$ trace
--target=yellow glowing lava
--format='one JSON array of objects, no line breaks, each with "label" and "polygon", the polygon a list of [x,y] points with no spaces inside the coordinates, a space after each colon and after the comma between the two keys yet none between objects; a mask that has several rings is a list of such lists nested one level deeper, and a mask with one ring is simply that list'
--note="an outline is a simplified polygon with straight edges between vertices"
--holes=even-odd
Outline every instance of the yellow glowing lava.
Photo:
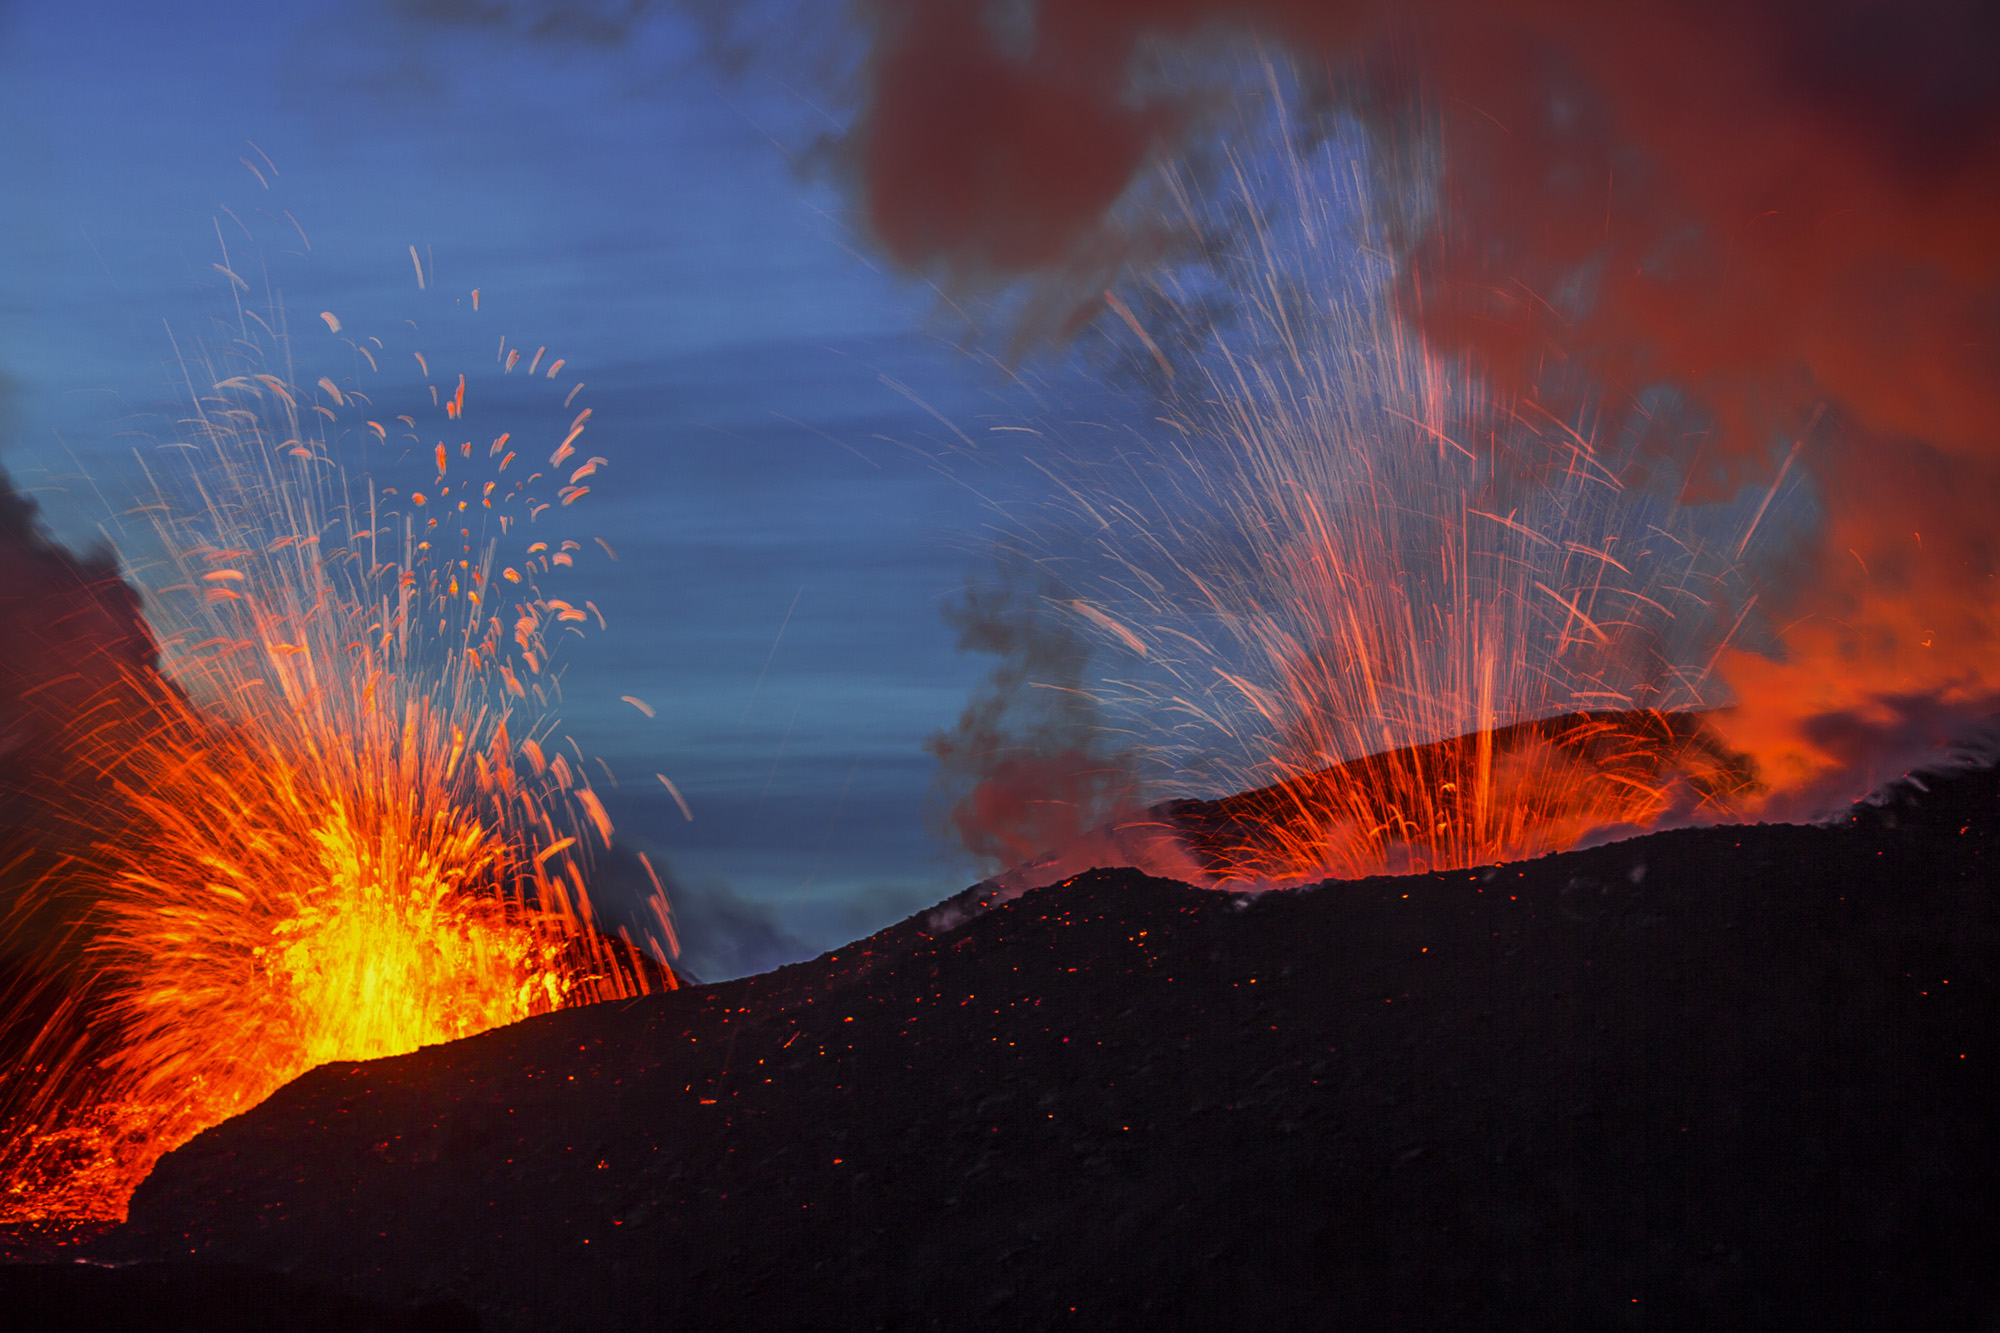
[{"label": "yellow glowing lava", "polygon": [[[161,672],[132,670],[87,711],[74,786],[95,804],[72,815],[86,842],[41,891],[84,895],[70,927],[87,942],[62,980],[67,998],[4,1089],[9,1139],[0,1149],[0,1218],[116,1218],[157,1157],[320,1063],[398,1054],[557,1008],[674,985],[673,973],[631,940],[598,931],[586,887],[588,840],[609,843],[611,825],[581,766],[556,752],[543,714],[553,633],[585,615],[539,582],[583,547],[555,531],[523,536],[552,505],[562,515],[581,488],[536,474],[504,487],[510,440],[437,439],[423,497],[349,472],[354,438],[386,440],[362,390],[323,379],[312,389],[264,369],[264,347],[248,328],[229,365],[192,367],[209,385],[162,460],[161,495],[149,508],[162,554],[148,615],[164,650]],[[466,435],[466,384],[458,385],[406,431]],[[549,447],[558,464],[582,432],[580,416]],[[502,594],[492,580],[504,543],[511,550]]]}]

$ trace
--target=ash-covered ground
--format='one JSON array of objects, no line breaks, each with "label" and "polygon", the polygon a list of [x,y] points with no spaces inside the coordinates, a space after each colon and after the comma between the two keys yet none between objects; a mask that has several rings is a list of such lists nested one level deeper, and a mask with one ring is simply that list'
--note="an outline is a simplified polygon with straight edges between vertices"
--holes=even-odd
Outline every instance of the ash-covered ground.
[{"label": "ash-covered ground", "polygon": [[1988,770],[1909,789],[1835,827],[1756,826],[1677,831],[1495,869],[1361,881],[1251,899],[1105,870],[1026,895],[935,936],[922,916],[812,962],[736,982],[560,1013],[397,1059],[320,1068],[164,1160],[134,1200],[130,1223],[84,1247],[118,1269],[56,1264],[0,1269],[0,1301],[18,1327],[333,1327],[534,1329],[1384,1328],[2000,1328],[2000,778]]}]

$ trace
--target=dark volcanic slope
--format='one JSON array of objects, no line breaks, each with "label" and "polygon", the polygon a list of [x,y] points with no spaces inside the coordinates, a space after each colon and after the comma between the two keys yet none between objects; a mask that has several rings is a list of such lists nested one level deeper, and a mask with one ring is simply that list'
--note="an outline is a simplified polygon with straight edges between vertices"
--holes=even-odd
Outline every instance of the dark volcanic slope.
[{"label": "dark volcanic slope", "polygon": [[2000,1314],[1995,779],[1986,773],[1832,829],[1769,827],[1676,832],[1497,870],[1369,881],[1249,900],[1106,871],[1018,899],[935,939],[914,921],[817,961],[741,982],[563,1013],[398,1059],[323,1067],[162,1162],[106,1253],[248,1264],[378,1301],[464,1303],[491,1329],[1119,1327],[1967,1327]]}]

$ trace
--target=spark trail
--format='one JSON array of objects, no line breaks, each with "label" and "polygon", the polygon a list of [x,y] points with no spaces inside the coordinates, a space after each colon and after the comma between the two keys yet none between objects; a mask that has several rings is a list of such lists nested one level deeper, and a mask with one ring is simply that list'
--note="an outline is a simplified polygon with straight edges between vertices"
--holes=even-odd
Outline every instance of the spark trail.
[{"label": "spark trail", "polygon": [[[47,1015],[1,1089],[0,1217],[115,1221],[157,1157],[321,1062],[398,1054],[556,1008],[674,986],[665,896],[654,896],[657,939],[600,930],[587,888],[591,843],[608,845],[613,829],[580,761],[559,751],[552,712],[558,635],[587,623],[590,605],[551,595],[585,546],[561,525],[606,459],[578,456],[589,410],[577,413],[558,443],[473,432],[466,376],[429,389],[416,414],[381,415],[360,383],[295,375],[281,309],[241,319],[242,337],[209,358],[187,358],[188,416],[148,465],[157,493],[142,508],[161,556],[146,582],[162,668],[125,670],[82,709],[67,766],[44,795],[73,850],[10,904],[10,943],[49,960],[7,997],[10,1009]],[[392,440],[423,459],[413,477],[381,457]],[[371,339],[351,343],[372,371],[387,350]]]}]

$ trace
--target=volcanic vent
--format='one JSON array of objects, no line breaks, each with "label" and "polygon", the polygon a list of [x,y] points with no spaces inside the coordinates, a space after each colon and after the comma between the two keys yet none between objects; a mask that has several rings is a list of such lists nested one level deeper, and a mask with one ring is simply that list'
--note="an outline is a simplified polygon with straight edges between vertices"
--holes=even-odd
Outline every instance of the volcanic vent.
[{"label": "volcanic vent", "polygon": [[[547,718],[551,648],[588,612],[555,593],[583,544],[544,522],[538,537],[514,529],[580,498],[602,458],[568,463],[591,412],[583,408],[548,454],[553,474],[510,480],[510,432],[418,452],[415,476],[346,477],[387,434],[354,384],[294,384],[266,368],[284,360],[259,331],[284,324],[276,309],[239,316],[242,337],[215,360],[185,367],[211,384],[154,470],[148,624],[110,559],[79,563],[45,540],[10,492],[0,493],[0,559],[33,596],[3,606],[19,647],[0,675],[0,808],[8,816],[0,872],[0,1222],[57,1226],[115,1221],[157,1157],[323,1061],[403,1052],[567,1005],[673,987],[666,902],[654,894],[658,943],[601,927],[584,884],[592,840],[608,846],[613,830],[576,749],[573,766]],[[461,374],[449,396],[431,390],[426,429],[470,434],[481,405]]]}]

